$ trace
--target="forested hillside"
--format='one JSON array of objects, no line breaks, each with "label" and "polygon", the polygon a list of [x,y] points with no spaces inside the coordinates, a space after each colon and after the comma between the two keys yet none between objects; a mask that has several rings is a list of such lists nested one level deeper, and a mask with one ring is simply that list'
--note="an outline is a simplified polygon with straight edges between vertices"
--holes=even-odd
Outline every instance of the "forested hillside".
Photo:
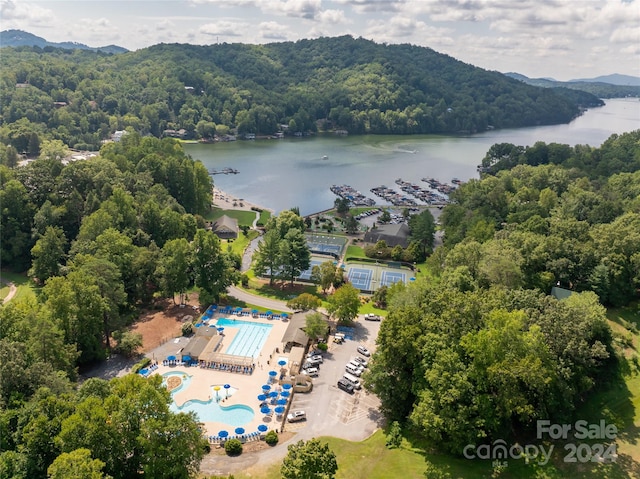
[{"label": "forested hillside", "polygon": [[185,130],[185,136],[208,138],[233,131],[272,134],[284,128],[287,133],[314,131],[319,127],[345,129],[352,133],[451,133],[568,122],[580,113],[580,107],[603,104],[591,94],[578,98],[564,91],[532,87],[498,73],[482,70],[426,48],[408,45],[383,45],[346,36],[263,45],[225,44],[206,46],[163,44],[134,52],[112,55],[98,52],[31,47],[3,48],[0,63],[1,106],[0,141],[32,156],[39,155],[39,143],[46,139],[59,139],[69,146],[81,149],[98,149],[101,141],[117,130],[130,128],[143,135],[162,136],[164,129]]},{"label": "forested hillside", "polygon": [[[622,333],[611,333],[604,305],[637,305],[640,286],[640,131],[610,137],[601,148],[536,144],[535,151],[513,149],[526,158],[538,153],[536,166],[521,164],[460,186],[440,218],[445,235],[444,247],[437,248],[427,264],[433,277],[404,286],[395,284],[387,293],[388,316],[382,323],[375,354],[364,382],[380,396],[386,417],[401,423],[434,445],[460,456],[466,445],[535,442],[537,420],[543,419],[559,425],[585,418],[575,414],[598,393],[614,390],[627,394],[623,378],[637,378],[635,348],[623,353],[625,341]],[[628,416],[622,410],[632,405],[608,404],[603,415],[619,429],[634,428],[633,413]],[[555,285],[570,291],[570,297],[559,300],[549,294]],[[592,477],[602,477],[619,466],[608,464]],[[500,144],[489,154],[495,157],[500,149],[507,153],[512,149]],[[632,469],[637,466],[636,457],[619,467]],[[573,477],[574,469],[569,469],[556,477]],[[551,474],[558,463],[545,470]]]}]

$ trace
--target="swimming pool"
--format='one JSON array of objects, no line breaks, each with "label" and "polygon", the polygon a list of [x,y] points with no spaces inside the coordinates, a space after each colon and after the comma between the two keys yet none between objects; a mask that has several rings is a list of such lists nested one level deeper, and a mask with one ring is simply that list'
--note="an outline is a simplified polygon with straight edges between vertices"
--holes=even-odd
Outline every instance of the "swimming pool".
[{"label": "swimming pool", "polygon": [[171,394],[173,394],[187,388],[190,384],[191,380],[191,376],[189,376],[186,372],[178,371],[168,372],[163,374],[163,384],[167,387],[167,379],[170,377],[180,377],[182,380],[180,385],[176,388],[171,391]]},{"label": "swimming pool", "polygon": [[234,320],[222,318],[216,322],[216,327],[233,328],[237,328],[238,331],[233,340],[225,352],[226,354],[250,357],[257,357],[270,333],[272,325],[240,320]]},{"label": "swimming pool", "polygon": [[251,407],[244,405],[236,405],[225,407],[213,399],[206,401],[191,399],[186,402],[181,406],[177,406],[174,401],[170,406],[170,410],[175,413],[185,412],[194,412],[197,416],[199,421],[204,422],[217,422],[226,424],[230,426],[237,427],[245,425],[253,420],[255,413]]},{"label": "swimming pool", "polygon": [[[255,413],[251,407],[244,405],[222,406],[219,400],[232,395],[238,390],[232,387],[228,388],[220,385],[217,391],[213,385],[211,388],[211,399],[205,401],[196,399],[190,399],[180,406],[173,399],[170,406],[170,410],[175,413],[186,412],[193,412],[198,416],[198,420],[202,422],[220,422],[235,427],[243,426],[253,420]],[[173,394],[179,391],[185,390],[189,387],[192,377],[181,371],[173,371],[163,374],[163,382],[165,385],[168,378],[172,376],[179,376],[182,380],[181,385],[171,392],[173,398]]]}]

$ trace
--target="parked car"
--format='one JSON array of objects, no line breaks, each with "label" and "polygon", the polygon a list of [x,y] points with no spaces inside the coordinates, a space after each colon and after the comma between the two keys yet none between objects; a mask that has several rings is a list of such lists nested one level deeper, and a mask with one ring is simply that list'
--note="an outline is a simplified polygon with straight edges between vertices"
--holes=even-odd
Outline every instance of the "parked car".
[{"label": "parked car", "polygon": [[310,368],[302,370],[302,373],[307,375],[311,377],[316,377],[319,375],[319,371],[318,368],[314,367],[310,367]]},{"label": "parked car", "polygon": [[342,333],[335,333],[333,341],[336,343],[341,344],[345,339],[345,335]]},{"label": "parked car", "polygon": [[298,411],[294,411],[288,414],[287,418],[288,422],[296,422],[301,421],[306,419],[306,415],[305,411],[299,410]]},{"label": "parked car", "polygon": [[323,363],[323,357],[320,355],[312,355],[314,356],[309,356],[307,360],[309,362],[314,362]]},{"label": "parked car", "polygon": [[369,357],[370,357],[371,353],[370,352],[367,348],[362,345],[360,345],[357,347],[357,351],[364,356]]},{"label": "parked car", "polygon": [[307,370],[313,368],[319,368],[319,363],[313,363],[308,361],[304,363],[302,367],[303,370]]},{"label": "parked car", "polygon": [[319,367],[320,363],[321,365],[323,361],[321,357],[320,357],[319,361],[318,358],[317,356],[312,358],[307,358],[306,363],[307,364],[311,365],[314,367]]},{"label": "parked car", "polygon": [[347,364],[345,368],[346,372],[351,374],[357,377],[360,377],[361,375],[363,370],[359,368],[356,368],[348,364]]},{"label": "parked car", "polygon": [[318,355],[321,356],[323,352],[322,350],[318,349],[313,349],[315,350],[311,350],[307,355],[307,357],[310,357]]},{"label": "parked car", "polygon": [[355,390],[354,386],[349,382],[345,379],[339,379],[337,383],[338,388],[350,394],[354,394]]},{"label": "parked car", "polygon": [[357,356],[351,359],[353,360],[350,361],[356,362],[360,364],[365,368],[368,367],[368,361],[362,357],[361,356]]},{"label": "parked car", "polygon": [[370,321],[381,321],[382,318],[378,315],[371,313],[367,313],[364,315],[364,319]]}]

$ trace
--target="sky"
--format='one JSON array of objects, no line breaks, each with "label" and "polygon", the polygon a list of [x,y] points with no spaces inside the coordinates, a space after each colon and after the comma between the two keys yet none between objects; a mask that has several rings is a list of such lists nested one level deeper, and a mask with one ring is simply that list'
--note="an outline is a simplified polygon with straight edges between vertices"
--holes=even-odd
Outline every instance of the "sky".
[{"label": "sky", "polygon": [[74,1],[54,0],[0,0],[0,30],[21,29],[54,42],[75,41],[94,47],[115,44],[133,51],[159,43],[185,43],[207,45],[226,42],[259,44],[348,35],[390,44],[406,43],[427,47],[483,69],[520,73],[533,78],[548,77],[563,81],[617,73],[640,77],[640,0],[163,0],[78,0]]}]

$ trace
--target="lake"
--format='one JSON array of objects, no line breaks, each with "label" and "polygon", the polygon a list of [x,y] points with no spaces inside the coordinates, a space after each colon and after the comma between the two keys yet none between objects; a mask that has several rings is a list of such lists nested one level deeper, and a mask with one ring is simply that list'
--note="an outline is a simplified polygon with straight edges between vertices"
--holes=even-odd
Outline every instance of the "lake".
[{"label": "lake", "polygon": [[613,133],[623,133],[640,128],[640,102],[637,98],[606,100],[605,106],[587,111],[569,124],[504,130],[496,130],[464,136],[417,135],[413,136],[385,135],[373,135],[338,137],[331,135],[273,140],[241,141],[212,144],[185,144],[185,151],[210,169],[230,167],[240,170],[238,175],[214,175],[215,185],[233,195],[272,209],[278,212],[298,205],[303,216],[332,207],[336,196],[328,190],[333,184],[349,184],[380,204],[385,204],[370,192],[372,187],[384,185],[397,189],[393,181],[397,178],[419,184],[422,177],[432,177],[447,183],[454,177],[464,180],[478,177],[477,166],[493,144],[506,142],[524,146],[532,145],[538,141],[599,146]]}]

